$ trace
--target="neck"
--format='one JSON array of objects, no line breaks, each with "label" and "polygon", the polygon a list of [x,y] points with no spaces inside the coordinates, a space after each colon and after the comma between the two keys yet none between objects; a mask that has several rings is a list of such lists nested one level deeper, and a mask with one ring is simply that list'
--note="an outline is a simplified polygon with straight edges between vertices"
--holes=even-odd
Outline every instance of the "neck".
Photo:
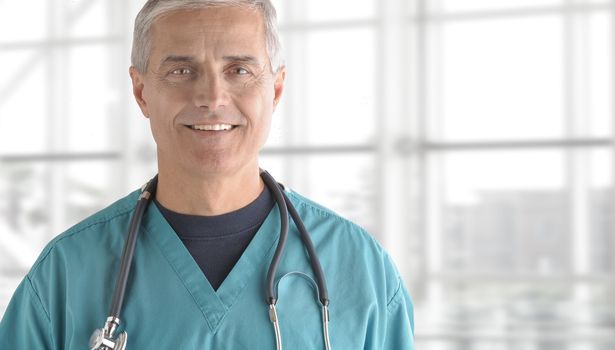
[{"label": "neck", "polygon": [[177,172],[167,171],[159,166],[158,184],[155,198],[167,209],[184,214],[204,216],[212,216],[224,214],[245,207],[258,197],[264,188],[264,184],[260,177],[258,166],[251,166],[236,172],[232,175],[211,174],[198,176]]}]

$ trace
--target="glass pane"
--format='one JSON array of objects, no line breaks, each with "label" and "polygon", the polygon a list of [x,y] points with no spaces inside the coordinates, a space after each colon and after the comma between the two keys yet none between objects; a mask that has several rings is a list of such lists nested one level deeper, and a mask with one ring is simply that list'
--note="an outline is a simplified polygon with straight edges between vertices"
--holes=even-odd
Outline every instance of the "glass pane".
[{"label": "glass pane", "polygon": [[460,11],[499,10],[510,9],[539,7],[562,4],[563,0],[442,0],[442,10],[447,12]]},{"label": "glass pane", "polygon": [[111,204],[111,203],[128,194],[128,193],[120,193],[122,185],[116,182],[119,171],[119,163],[104,161],[84,161],[80,162],[71,162],[66,165],[66,195],[65,199],[66,212],[65,227],[69,227]]},{"label": "glass pane", "polygon": [[561,18],[553,16],[486,20],[474,22],[458,22],[446,24],[442,27],[442,88],[431,92],[442,99],[437,104],[442,111],[442,126],[438,125],[436,116],[430,118],[432,137],[450,140],[496,140],[515,138],[529,139],[549,137],[562,137],[564,133],[563,101],[563,27]]},{"label": "glass pane", "polygon": [[0,0],[0,44],[43,39],[47,37],[48,33],[49,0],[24,0],[18,1],[4,0]]},{"label": "glass pane", "polygon": [[[444,315],[438,327],[431,329],[434,334],[444,334],[430,339],[453,339],[448,342],[441,341],[425,342],[426,346],[420,348],[445,350],[452,349],[515,350],[576,349],[609,349],[613,346],[612,342],[599,340],[601,335],[613,334],[615,330],[613,319],[615,304],[607,295],[615,291],[614,287],[598,284],[589,286],[589,299],[582,303],[575,293],[575,288],[572,282],[526,281],[515,282],[477,281],[472,283],[466,282],[448,282],[443,285],[443,298],[440,302]],[[578,347],[582,344],[588,347]]]},{"label": "glass pane", "polygon": [[288,143],[290,129],[288,128],[289,120],[292,116],[288,114],[287,107],[288,103],[287,96],[289,96],[288,89],[283,95],[272,117],[272,122],[268,138],[265,147],[269,148],[276,147],[276,148]]},{"label": "glass pane", "polygon": [[284,144],[284,140],[286,139],[286,132],[284,128],[284,122],[282,119],[284,116],[279,104],[278,111],[274,115],[272,122],[271,127],[267,141],[264,147],[267,148],[277,148]]},{"label": "glass pane", "polygon": [[612,350],[612,344],[601,342],[574,342],[568,343],[559,341],[525,341],[519,340],[515,341],[511,340],[509,341],[465,340],[440,340],[438,341],[420,341],[416,343],[416,348],[423,350]]},{"label": "glass pane", "polygon": [[[28,269],[44,245],[53,237],[98,210],[103,208],[127,193],[118,194],[120,185],[117,181],[119,163],[107,161],[65,161],[61,162],[0,162],[0,235],[4,235],[14,243],[27,243],[28,247],[27,251],[17,250],[19,255],[33,258],[28,264],[0,264],[0,266],[20,266]],[[63,218],[50,218],[59,212],[66,212]],[[52,187],[57,183],[63,183],[64,188],[60,190]],[[65,207],[65,210],[55,210],[58,205]],[[20,245],[8,246],[17,249]],[[52,221],[59,227],[52,227]]]},{"label": "glass pane", "polygon": [[277,181],[286,185],[288,182],[288,167],[289,163],[288,160],[288,156],[276,155],[265,154],[261,154],[259,158],[259,167],[269,172]]},{"label": "glass pane", "polygon": [[375,17],[375,0],[338,0],[334,1],[326,0],[311,0],[309,1],[294,1],[293,4],[298,3],[305,3],[307,6],[307,10],[306,14],[309,21],[314,21],[340,20],[370,18]]},{"label": "glass pane", "polygon": [[289,2],[286,0],[271,0],[271,2],[274,6],[276,10],[278,21],[278,23],[282,24],[283,23],[287,20],[287,13],[289,5]]},{"label": "glass pane", "polygon": [[338,0],[334,1],[320,0],[301,1],[301,0],[290,1],[286,0],[274,0],[273,2],[278,12],[279,21],[283,25],[290,22],[315,22],[338,21],[374,18],[376,15],[375,0]]},{"label": "glass pane", "polygon": [[591,115],[589,126],[591,136],[606,137],[613,135],[613,72],[613,58],[612,14],[606,13],[597,13],[586,16],[587,20],[586,25],[587,26],[588,38],[585,48],[588,58],[587,66],[589,77],[588,98],[589,96],[588,106]]},{"label": "glass pane", "polygon": [[375,157],[368,155],[352,155],[316,154],[314,155],[288,155],[284,156],[268,155],[261,156],[261,166],[269,171],[276,178],[287,185],[298,193],[318,203],[339,213],[344,217],[364,227],[371,233],[376,235],[377,213],[377,186]]},{"label": "glass pane", "polygon": [[107,7],[111,6],[108,0],[77,0],[71,2],[70,9],[64,14],[67,19],[66,23],[69,37],[79,38],[80,37],[100,37],[110,33]]},{"label": "glass pane", "polygon": [[[612,334],[615,330],[615,303],[610,295],[615,287],[610,279],[591,278],[593,274],[613,273],[615,262],[611,253],[615,242],[612,227],[613,207],[612,150],[605,148],[578,152],[581,169],[577,176],[587,180],[588,219],[590,278],[577,281],[573,275],[575,254],[572,244],[571,207],[566,168],[568,159],[566,150],[455,152],[433,157],[441,178],[432,177],[442,193],[431,194],[443,201],[441,214],[435,226],[441,225],[442,267],[451,273],[435,278],[428,288],[428,302],[417,309],[417,318],[424,317],[422,329],[438,335],[430,340],[469,335],[465,341],[438,342],[424,341],[427,349],[608,349],[613,343],[578,339],[592,339],[592,334]],[[473,339],[473,334],[500,340],[492,342]]]},{"label": "glass pane", "polygon": [[447,270],[472,272],[476,273],[527,272],[552,273],[569,271],[571,265],[570,234],[569,222],[562,219],[569,217],[568,193],[565,189],[565,159],[563,151],[521,151],[499,152],[494,151],[483,153],[460,152],[444,155],[441,159],[443,181],[442,228],[443,264]]},{"label": "glass pane", "polygon": [[0,318],[1,318],[15,290],[50,238],[49,234],[51,228],[49,192],[47,187],[48,181],[49,168],[46,164],[8,163],[0,161]]},{"label": "glass pane", "polygon": [[0,242],[4,254],[0,254],[0,273],[9,272],[25,272],[32,264],[49,238],[50,225],[51,221],[48,208],[50,203],[48,186],[49,182],[49,165],[40,163],[33,164],[18,162],[0,162]]},{"label": "glass pane", "polygon": [[[288,79],[291,86],[304,86],[307,90],[301,98],[305,100],[303,110],[295,111],[293,122],[304,126],[302,135],[298,135],[297,141],[310,144],[358,144],[372,141],[376,132],[376,126],[374,113],[376,100],[375,71],[374,58],[375,54],[374,31],[370,29],[356,29],[318,32],[307,34],[306,54],[289,63]],[[296,84],[291,81],[295,78],[293,70],[305,70],[304,80]],[[295,90],[295,94],[301,93]]]},{"label": "glass pane", "polygon": [[[38,162],[34,163],[20,162],[0,162],[0,319],[15,288],[31,266],[44,247],[53,237],[95,212],[107,206],[124,194],[118,194],[121,184],[116,181],[119,170],[119,163],[103,161],[86,161],[84,162]],[[59,183],[63,183],[64,189],[52,188],[59,176]],[[57,217],[60,212],[63,217]]]},{"label": "glass pane", "polygon": [[615,258],[613,255],[613,247],[615,247],[615,229],[613,217],[615,216],[615,207],[613,207],[613,198],[615,193],[613,187],[613,158],[611,150],[596,150],[589,154],[590,160],[590,176],[589,211],[590,231],[592,235],[590,245],[592,248],[591,256],[593,269],[597,272],[606,273],[615,273]]},{"label": "glass pane", "polygon": [[105,151],[113,149],[111,132],[110,128],[114,118],[120,118],[117,107],[119,100],[118,92],[112,89],[112,79],[119,80],[121,75],[127,71],[110,71],[111,51],[109,47],[101,46],[85,46],[71,49],[68,56],[67,65],[67,90],[65,96],[69,111],[66,130],[67,136],[67,149],[74,152]]},{"label": "glass pane", "polygon": [[48,96],[49,86],[46,72],[47,66],[45,62],[45,52],[34,50],[21,50],[0,53],[0,67],[11,67],[6,70],[6,76],[0,80],[0,154],[26,154],[43,152],[47,147],[50,103]]},{"label": "glass pane", "polygon": [[[615,288],[612,284],[608,285],[604,284],[591,287],[589,291],[589,300],[584,303],[577,303],[589,310],[589,324],[591,324],[595,330],[599,330],[606,334],[615,334],[615,303],[612,297],[615,292]],[[614,344],[610,344],[612,349]]]}]

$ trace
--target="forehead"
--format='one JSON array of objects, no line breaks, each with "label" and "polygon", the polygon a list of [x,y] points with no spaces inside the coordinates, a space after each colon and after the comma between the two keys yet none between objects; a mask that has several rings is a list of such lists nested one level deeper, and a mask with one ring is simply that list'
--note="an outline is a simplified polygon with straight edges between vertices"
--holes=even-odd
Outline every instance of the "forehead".
[{"label": "forehead", "polygon": [[187,52],[174,52],[177,53],[189,53],[205,49],[210,50],[220,49],[249,51],[253,54],[264,52],[265,42],[264,25],[262,15],[258,10],[235,7],[213,7],[201,9],[177,10],[163,15],[156,19],[151,27],[152,49],[152,55],[169,53],[165,51],[185,50]]}]

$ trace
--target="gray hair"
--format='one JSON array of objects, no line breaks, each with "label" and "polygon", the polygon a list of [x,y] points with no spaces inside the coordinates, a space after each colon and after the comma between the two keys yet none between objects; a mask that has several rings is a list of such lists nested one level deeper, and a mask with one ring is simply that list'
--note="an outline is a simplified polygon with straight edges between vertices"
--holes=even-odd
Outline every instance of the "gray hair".
[{"label": "gray hair", "polygon": [[283,64],[280,39],[279,38],[276,11],[270,0],[148,0],[138,14],[135,20],[131,58],[131,64],[141,73],[145,73],[147,68],[152,46],[150,31],[152,25],[155,20],[162,15],[172,11],[179,10],[199,9],[213,7],[233,6],[258,10],[262,14],[265,27],[265,38],[266,46],[272,71],[276,73]]}]

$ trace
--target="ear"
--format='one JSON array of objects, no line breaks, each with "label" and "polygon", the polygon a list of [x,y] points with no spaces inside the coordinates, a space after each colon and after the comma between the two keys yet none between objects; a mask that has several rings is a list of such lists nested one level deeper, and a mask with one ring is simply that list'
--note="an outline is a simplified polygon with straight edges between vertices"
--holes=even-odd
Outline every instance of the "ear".
[{"label": "ear", "polygon": [[275,74],[274,91],[274,111],[277,106],[282,96],[284,89],[286,70],[285,66],[281,66]]},{"label": "ear", "polygon": [[129,74],[132,82],[133,92],[134,97],[140,108],[143,114],[147,118],[149,118],[149,114],[146,102],[143,98],[144,78],[142,74],[138,72],[138,71],[133,65],[129,69]]}]

